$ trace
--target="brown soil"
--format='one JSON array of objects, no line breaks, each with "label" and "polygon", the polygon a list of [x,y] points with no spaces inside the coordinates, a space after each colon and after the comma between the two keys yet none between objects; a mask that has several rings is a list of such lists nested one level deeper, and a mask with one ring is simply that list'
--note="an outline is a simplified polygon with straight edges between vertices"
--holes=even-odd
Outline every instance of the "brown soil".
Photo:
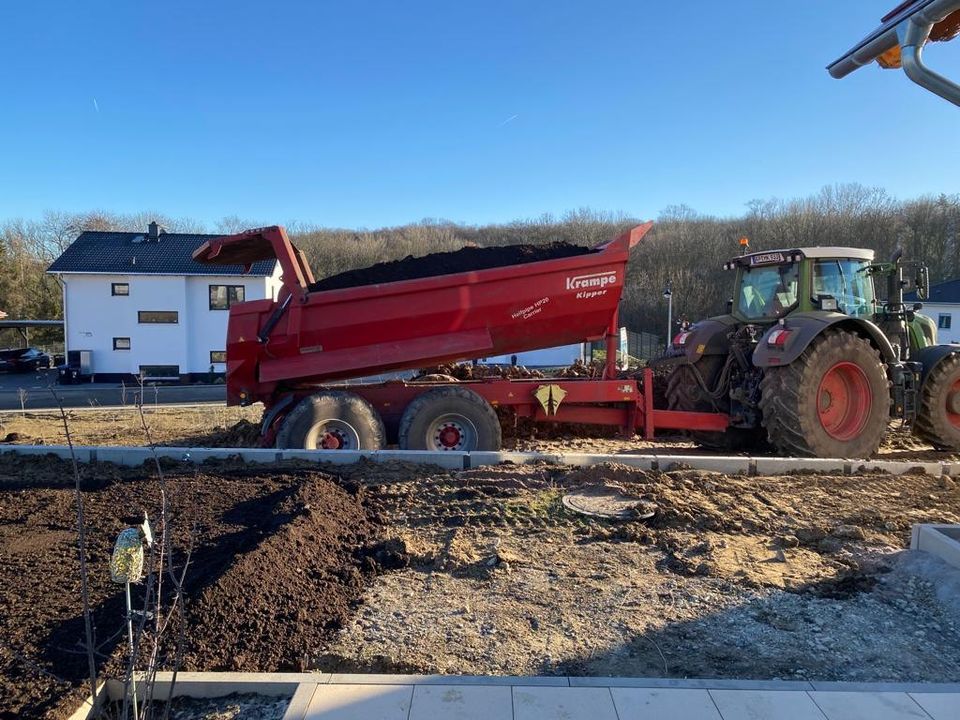
[{"label": "brown soil", "polygon": [[465,247],[457,251],[431,254],[419,257],[409,256],[401,260],[385,262],[365,268],[348,271],[319,280],[309,287],[310,291],[321,291],[415,279],[508,266],[582,255],[594,252],[588,248],[558,241],[542,245],[519,245],[484,247]]},{"label": "brown soil", "polygon": [[[184,548],[188,528],[196,527],[189,583],[187,669],[288,670],[731,677],[949,681],[960,675],[960,601],[936,592],[960,581],[960,575],[930,580],[904,552],[913,522],[960,522],[960,489],[952,479],[919,475],[735,477],[684,469],[661,473],[610,464],[578,469],[551,465],[503,465],[454,473],[400,463],[360,463],[323,473],[304,467],[264,468],[231,464],[168,468],[178,548]],[[84,662],[69,467],[57,459],[6,457],[0,467],[0,717],[61,716],[83,693]],[[90,532],[90,566],[101,666],[116,676],[122,597],[106,571],[114,537],[146,508],[155,516],[157,485],[143,468],[83,467]],[[656,514],[648,520],[609,521],[571,513],[561,502],[567,490],[600,485],[643,500]]]},{"label": "brown soil", "polygon": [[[307,649],[320,646],[349,615],[362,590],[365,575],[379,568],[374,527],[357,494],[344,491],[322,473],[289,468],[266,475],[261,470],[228,465],[200,470],[170,469],[167,479],[178,564],[192,545],[191,563],[187,575],[187,642],[183,669],[266,671],[301,670]],[[83,694],[87,660],[81,649],[83,633],[76,545],[74,493],[65,486],[71,479],[69,465],[52,458],[31,459],[28,464],[6,455],[0,462],[0,616],[0,717],[58,717],[69,712]],[[100,666],[115,674],[119,668],[118,632],[123,628],[122,586],[111,583],[107,567],[117,532],[137,522],[145,508],[158,523],[159,486],[148,470],[82,465],[88,534],[88,560]],[[141,602],[143,585],[137,585],[134,603]]]}]

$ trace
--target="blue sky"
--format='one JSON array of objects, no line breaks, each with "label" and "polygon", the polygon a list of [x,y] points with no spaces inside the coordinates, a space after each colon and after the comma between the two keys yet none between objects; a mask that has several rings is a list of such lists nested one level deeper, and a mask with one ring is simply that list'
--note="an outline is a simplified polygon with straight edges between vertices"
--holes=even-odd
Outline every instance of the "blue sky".
[{"label": "blue sky", "polygon": [[[36,217],[45,209],[134,211],[149,208],[210,223],[229,214],[270,223],[300,221],[332,226],[377,227],[433,217],[473,223],[499,222],[586,207],[654,218],[667,205],[684,203],[705,214],[736,215],[754,198],[803,196],[835,181],[884,186],[898,197],[960,191],[960,112],[914,86],[898,73],[866,67],[843,81],[832,80],[823,67],[875,26],[896,0],[692,1],[688,11],[673,2],[398,1],[145,2],[9,2],[0,6],[2,102],[0,114],[0,218]],[[927,62],[960,76],[959,42],[929,49]],[[937,139],[926,148],[912,137],[921,131]]]}]

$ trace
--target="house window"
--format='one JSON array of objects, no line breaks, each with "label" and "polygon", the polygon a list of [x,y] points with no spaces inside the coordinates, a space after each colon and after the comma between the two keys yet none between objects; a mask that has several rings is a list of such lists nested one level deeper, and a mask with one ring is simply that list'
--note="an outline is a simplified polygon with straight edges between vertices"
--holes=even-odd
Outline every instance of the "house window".
[{"label": "house window", "polygon": [[178,311],[138,311],[138,322],[142,324],[178,324]]},{"label": "house window", "polygon": [[217,351],[213,350],[210,353],[210,364],[222,363],[226,363],[226,351],[222,350]]},{"label": "house window", "polygon": [[244,301],[245,294],[244,293],[245,289],[243,285],[209,285],[209,310],[228,310],[232,304]]},{"label": "house window", "polygon": [[952,314],[948,313],[947,314],[941,313],[938,318],[938,328],[943,330],[947,329],[951,329]]},{"label": "house window", "polygon": [[113,337],[113,350],[131,350],[131,342],[129,337]]},{"label": "house window", "polygon": [[155,379],[179,379],[180,374],[178,365],[139,365],[139,374],[146,380]]},{"label": "house window", "polygon": [[129,296],[129,283],[111,283],[111,296]]}]

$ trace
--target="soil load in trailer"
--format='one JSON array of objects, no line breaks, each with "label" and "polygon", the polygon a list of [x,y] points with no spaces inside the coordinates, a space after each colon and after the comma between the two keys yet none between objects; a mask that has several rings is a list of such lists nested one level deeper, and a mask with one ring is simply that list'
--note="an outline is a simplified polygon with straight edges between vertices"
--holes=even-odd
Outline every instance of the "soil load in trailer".
[{"label": "soil load in trailer", "polygon": [[[653,224],[647,223],[591,250],[562,245],[531,251],[524,246],[512,256],[502,248],[490,248],[512,264],[404,280],[325,290],[310,290],[317,286],[302,253],[292,245],[281,227],[268,227],[208,241],[193,254],[198,261],[219,264],[247,264],[276,257],[282,265],[283,287],[277,300],[257,300],[231,307],[227,343],[227,388],[229,405],[268,400],[281,385],[309,382],[315,384],[387,371],[412,369],[462,359],[511,353],[604,338],[615,320],[630,249],[640,241]],[[516,264],[517,256],[549,257]],[[473,258],[483,260],[484,253],[470,252]],[[557,249],[564,257],[550,257]]]}]

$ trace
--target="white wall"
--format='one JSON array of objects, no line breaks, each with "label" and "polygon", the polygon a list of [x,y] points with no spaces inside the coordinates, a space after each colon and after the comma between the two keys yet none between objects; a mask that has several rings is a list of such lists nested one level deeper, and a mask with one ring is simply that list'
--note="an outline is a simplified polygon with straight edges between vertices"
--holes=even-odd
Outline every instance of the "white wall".
[{"label": "white wall", "polygon": [[[225,349],[228,311],[209,310],[209,284],[244,285],[246,300],[262,299],[276,279],[250,276],[195,276],[64,274],[65,338],[67,350],[92,350],[94,373],[138,373],[140,365],[178,365],[181,374],[209,372],[209,351]],[[177,311],[179,323],[175,324],[139,324],[138,312],[142,310]],[[128,282],[130,289],[129,296],[111,296],[111,283]],[[113,350],[113,337],[130,337],[131,350]],[[215,371],[222,372],[226,368],[221,364],[213,366]]]},{"label": "white wall", "polygon": [[[924,301],[921,313],[931,318],[938,326],[938,344],[960,343],[960,304],[939,303]],[[940,327],[941,323],[940,315],[950,316],[950,329]]]},{"label": "white wall", "polygon": [[[566,367],[578,360],[584,360],[584,347],[582,343],[516,353],[518,365],[529,367]],[[511,361],[511,355],[501,355],[481,359],[479,363],[488,364],[508,365]]]}]

